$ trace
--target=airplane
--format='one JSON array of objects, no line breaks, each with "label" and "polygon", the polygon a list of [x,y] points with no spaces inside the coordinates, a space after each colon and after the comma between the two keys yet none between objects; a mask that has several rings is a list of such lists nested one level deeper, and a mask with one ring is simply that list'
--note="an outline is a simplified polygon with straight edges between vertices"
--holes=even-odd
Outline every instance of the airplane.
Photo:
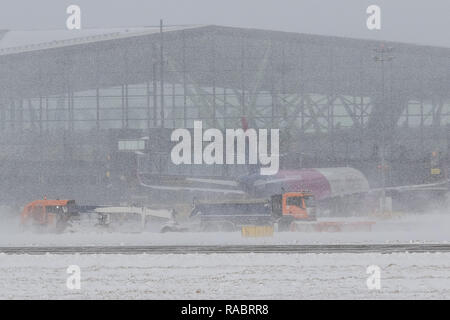
[{"label": "airplane", "polygon": [[[313,168],[294,170],[280,170],[277,174],[270,176],[264,176],[257,174],[251,174],[232,179],[212,177],[170,176],[157,176],[138,173],[138,182],[141,187],[172,192],[188,191],[194,198],[201,195],[211,198],[221,198],[225,199],[229,197],[258,198],[263,198],[278,194],[282,190],[306,190],[312,192],[316,198],[317,204],[321,211],[336,212],[344,213],[350,211],[356,212],[362,208],[374,212],[379,205],[379,199],[383,188],[370,188],[367,178],[359,170],[349,167],[337,167],[335,168]],[[434,183],[385,187],[384,191],[390,196],[404,194],[417,198],[418,193],[424,199],[430,198],[429,193],[443,197],[449,192],[449,181],[445,180]]]},{"label": "airplane", "polygon": [[[280,192],[280,190],[307,190],[312,192],[319,203],[325,204],[324,207],[333,207],[332,209],[348,207],[351,202],[360,206],[369,198],[379,197],[383,190],[389,194],[409,192],[436,192],[440,194],[446,194],[449,190],[449,180],[445,179],[435,183],[399,186],[391,186],[383,188],[370,188],[368,180],[361,171],[350,167],[331,167],[329,168],[309,168],[294,170],[279,170],[275,175],[262,175],[258,173],[250,173],[237,178],[175,175],[155,175],[137,171],[138,182],[141,187],[153,189],[178,192],[183,191],[188,191],[194,194],[216,195],[214,197],[240,196],[245,197],[269,197]],[[242,127],[245,131],[249,127],[246,119],[242,118]],[[250,166],[251,172],[259,172],[257,165]]]}]

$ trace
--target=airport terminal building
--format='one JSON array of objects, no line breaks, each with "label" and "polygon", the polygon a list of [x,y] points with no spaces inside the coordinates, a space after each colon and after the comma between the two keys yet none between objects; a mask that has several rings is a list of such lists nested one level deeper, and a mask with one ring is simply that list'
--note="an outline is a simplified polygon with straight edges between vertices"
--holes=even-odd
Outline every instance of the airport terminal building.
[{"label": "airport terminal building", "polygon": [[286,168],[333,167],[349,166],[362,170],[373,187],[380,184],[380,158],[384,150],[388,185],[424,183],[443,178],[447,172],[450,142],[450,49],[418,45],[207,25],[103,29],[22,31],[0,30],[0,190],[2,203],[19,203],[44,196],[76,199],[82,203],[116,203],[130,201],[136,196],[145,196],[136,181],[136,172],[165,176],[193,175],[214,176],[240,176],[248,169],[241,166],[176,166],[170,163],[170,134],[174,128],[192,128],[194,120],[202,120],[204,128],[240,128],[244,121],[252,128],[280,128],[281,167]]}]

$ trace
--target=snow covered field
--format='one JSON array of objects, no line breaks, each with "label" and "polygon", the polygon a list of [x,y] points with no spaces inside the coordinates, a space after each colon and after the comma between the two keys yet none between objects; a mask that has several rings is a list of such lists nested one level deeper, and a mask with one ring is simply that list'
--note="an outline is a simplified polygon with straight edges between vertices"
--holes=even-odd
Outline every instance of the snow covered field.
[{"label": "snow covered field", "polygon": [[377,221],[371,232],[302,233],[298,232],[278,232],[269,238],[242,238],[240,232],[226,233],[153,233],[149,232],[139,233],[124,233],[100,231],[98,229],[88,228],[74,233],[66,232],[62,234],[41,234],[19,231],[18,221],[0,222],[0,246],[29,246],[100,245],[213,245],[260,244],[329,244],[352,243],[394,243],[427,242],[446,243],[450,242],[450,214],[439,213],[441,214],[407,215],[393,219]]},{"label": "snow covered field", "polygon": [[[0,299],[32,298],[37,299],[123,299],[341,299],[450,299],[450,253],[440,254],[420,254],[247,254],[125,255],[44,255],[40,256],[0,254]],[[366,283],[367,278],[366,269],[369,265],[378,265],[381,269],[381,290],[368,290]],[[66,286],[67,275],[66,270],[69,265],[78,265],[81,269],[81,290],[69,290]]]},{"label": "snow covered field", "polygon": [[[10,255],[0,254],[0,299],[32,298],[43,299],[51,298],[60,299],[96,298],[105,299],[266,299],[365,299],[369,298],[380,299],[419,298],[450,299],[450,253],[420,254],[252,254],[122,255]],[[20,231],[15,221],[1,222],[0,227],[0,246],[129,245],[201,245],[272,244],[313,244],[368,243],[450,242],[450,214],[409,215],[394,219],[378,221],[372,232],[304,233],[292,232],[279,232],[268,238],[243,238],[239,232],[227,233],[111,233],[87,228],[76,233],[50,234],[40,234]],[[381,269],[381,291],[368,291],[366,268],[370,265],[378,265]],[[68,265],[79,265],[81,269],[81,290],[70,290],[66,288],[67,270]]]}]

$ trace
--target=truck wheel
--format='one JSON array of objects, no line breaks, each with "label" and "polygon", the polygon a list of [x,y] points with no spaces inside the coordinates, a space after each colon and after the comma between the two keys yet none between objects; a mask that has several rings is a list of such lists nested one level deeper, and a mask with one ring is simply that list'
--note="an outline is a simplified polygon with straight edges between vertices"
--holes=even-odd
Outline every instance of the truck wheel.
[{"label": "truck wheel", "polygon": [[172,228],[168,226],[166,226],[162,228],[160,232],[163,233],[172,232]]},{"label": "truck wheel", "polygon": [[66,228],[68,224],[66,222],[59,220],[56,223],[56,227],[55,229],[56,233],[62,233]]},{"label": "truck wheel", "polygon": [[201,226],[201,230],[204,232],[216,232],[220,231],[220,227],[217,224],[213,223],[206,223]]},{"label": "truck wheel", "polygon": [[233,223],[229,222],[225,222],[220,225],[220,231],[227,232],[232,232],[236,230],[235,225]]},{"label": "truck wheel", "polygon": [[290,226],[294,220],[293,217],[283,217],[279,219],[278,222],[279,231],[288,231],[290,230]]}]

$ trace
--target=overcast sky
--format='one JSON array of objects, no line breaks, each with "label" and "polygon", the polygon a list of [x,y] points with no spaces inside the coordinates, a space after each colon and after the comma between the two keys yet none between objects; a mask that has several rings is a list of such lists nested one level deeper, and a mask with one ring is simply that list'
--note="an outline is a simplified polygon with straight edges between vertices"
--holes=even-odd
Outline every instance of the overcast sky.
[{"label": "overcast sky", "polygon": [[[450,47],[450,0],[13,0],[12,0],[0,0],[0,29],[64,29],[67,17],[66,9],[69,4],[78,4],[82,11],[82,28],[86,28],[157,25],[162,17],[166,24],[209,24],[279,30],[295,32],[388,40]],[[381,31],[369,31],[366,26],[366,8],[373,3],[381,7]]]}]

